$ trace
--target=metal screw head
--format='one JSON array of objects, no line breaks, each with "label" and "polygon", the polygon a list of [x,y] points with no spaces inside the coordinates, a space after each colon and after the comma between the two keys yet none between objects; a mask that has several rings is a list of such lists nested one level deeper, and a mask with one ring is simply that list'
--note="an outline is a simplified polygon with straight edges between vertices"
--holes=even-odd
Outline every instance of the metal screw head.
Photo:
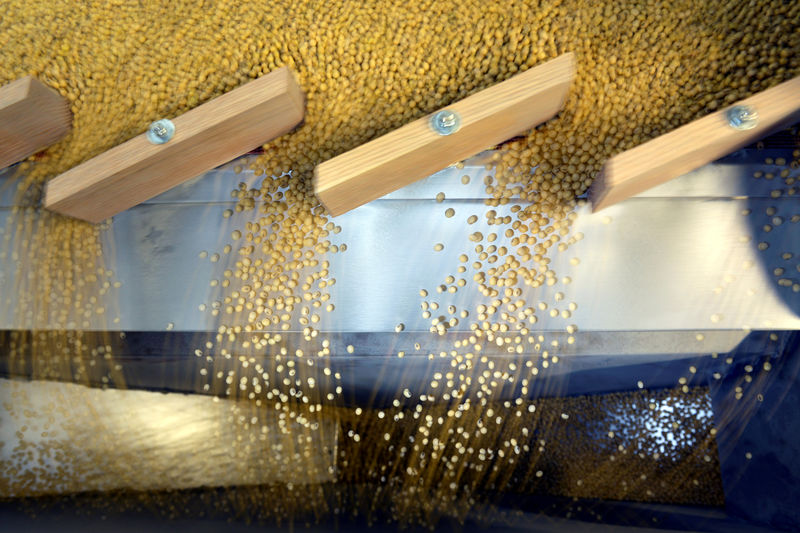
[{"label": "metal screw head", "polygon": [[174,124],[168,119],[160,119],[150,124],[146,136],[149,141],[154,144],[162,144],[167,142],[174,136],[175,130]]},{"label": "metal screw head", "polygon": [[739,130],[748,130],[754,128],[758,123],[758,115],[757,111],[753,106],[747,105],[737,105],[729,108],[726,114],[730,127]]},{"label": "metal screw head", "polygon": [[456,132],[460,127],[460,116],[455,111],[447,110],[441,110],[433,115],[430,120],[431,128],[440,135],[449,135]]}]

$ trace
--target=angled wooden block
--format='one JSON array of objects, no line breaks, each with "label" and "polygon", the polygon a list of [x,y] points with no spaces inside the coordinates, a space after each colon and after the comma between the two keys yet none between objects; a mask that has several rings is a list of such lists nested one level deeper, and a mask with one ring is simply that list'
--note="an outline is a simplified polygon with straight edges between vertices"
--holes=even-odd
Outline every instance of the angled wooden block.
[{"label": "angled wooden block", "polygon": [[[713,161],[800,120],[800,76],[738,102],[730,107],[713,113],[611,158],[604,164],[589,193],[593,212],[612,205]],[[728,111],[737,106],[751,106],[757,113],[758,119],[755,128],[742,130],[732,127],[729,122]]]},{"label": "angled wooden block", "polygon": [[164,144],[151,144],[143,133],[71,169],[48,182],[44,202],[46,208],[65,215],[97,223],[155,196],[200,174],[216,167],[291,130],[303,120],[305,105],[304,96],[291,70],[283,67],[216,98],[174,119],[175,130],[174,137]]},{"label": "angled wooden block", "polygon": [[314,190],[317,197],[332,215],[336,216],[432,174],[452,163],[466,158],[486,148],[515,136],[553,117],[562,107],[575,70],[573,54],[568,53],[452,104],[446,108],[460,115],[460,128],[452,134],[440,135],[431,128],[431,119],[435,114],[419,119],[383,136],[338,156],[317,166],[314,172]]},{"label": "angled wooden block", "polygon": [[70,130],[72,118],[68,102],[59,94],[32,76],[26,76],[0,87],[0,170],[45,148],[62,138]]}]

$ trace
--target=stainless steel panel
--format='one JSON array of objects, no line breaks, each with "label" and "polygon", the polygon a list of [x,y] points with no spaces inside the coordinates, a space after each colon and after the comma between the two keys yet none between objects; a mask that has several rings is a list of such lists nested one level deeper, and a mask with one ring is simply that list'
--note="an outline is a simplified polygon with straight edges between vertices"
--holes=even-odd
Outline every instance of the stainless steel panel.
[{"label": "stainless steel panel", "polygon": [[[527,286],[523,297],[530,305],[542,301],[561,310],[570,301],[579,305],[569,320],[539,312],[536,330],[557,331],[574,322],[583,331],[741,330],[745,328],[797,329],[800,325],[800,294],[778,284],[773,269],[781,265],[795,284],[800,276],[798,260],[781,260],[782,252],[800,253],[800,224],[790,222],[798,211],[798,196],[769,197],[781,180],[757,180],[749,177],[766,154],[742,150],[719,163],[709,165],[598,214],[590,214],[588,207],[580,208],[571,232],[586,237],[563,253],[554,253],[552,268],[561,276],[570,276],[572,283],[534,289]],[[457,276],[458,254],[467,253],[474,260],[474,245],[467,236],[474,231],[499,233],[497,245],[505,244],[501,226],[487,226],[483,217],[471,227],[464,223],[468,215],[485,213],[483,183],[485,154],[462,169],[452,167],[335,219],[344,229],[333,241],[349,245],[346,253],[328,256],[336,285],[329,289],[336,311],[322,314],[321,331],[334,332],[392,333],[398,323],[421,338],[428,334],[430,322],[421,317],[419,289],[425,288],[443,309],[452,304],[471,313],[453,331],[467,331],[476,305],[484,300],[473,281],[471,267],[463,276],[468,284],[455,294],[437,294],[435,290],[448,274]],[[250,171],[234,174],[233,167],[246,164],[237,160],[116,217],[104,236],[106,261],[122,284],[114,301],[106,301],[107,308],[119,307],[119,322],[111,327],[123,330],[215,330],[219,323],[208,311],[216,294],[209,281],[218,278],[233,258],[222,253],[231,232],[255,216],[251,211],[223,219],[222,212],[233,206],[229,193],[239,181],[258,183]],[[772,205],[784,221],[767,234],[761,228],[771,219],[763,212]],[[5,313],[4,328],[47,327],[43,324],[19,324],[12,313]],[[7,296],[14,281],[6,268],[2,296]],[[202,251],[222,256],[216,264],[198,256]],[[454,208],[457,215],[449,219],[443,216],[445,208]],[[448,198],[441,204],[433,200],[439,191]],[[553,301],[556,291],[565,294],[560,304]],[[769,242],[766,252],[756,249],[759,242]],[[436,242],[446,245],[441,253],[433,250]],[[460,182],[463,175],[471,176],[468,186]],[[568,261],[576,256],[581,262],[575,267]],[[97,322],[94,327],[107,328],[109,324]],[[502,216],[508,208],[494,208]]]}]

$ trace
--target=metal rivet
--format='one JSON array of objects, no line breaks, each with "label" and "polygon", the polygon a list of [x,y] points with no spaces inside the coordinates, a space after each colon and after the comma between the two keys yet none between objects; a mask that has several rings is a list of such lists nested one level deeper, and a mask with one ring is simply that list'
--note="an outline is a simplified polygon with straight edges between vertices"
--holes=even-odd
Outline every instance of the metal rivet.
[{"label": "metal rivet", "polygon": [[430,123],[433,130],[440,135],[449,135],[456,132],[460,127],[460,116],[455,111],[447,110],[442,110],[432,115]]},{"label": "metal rivet", "polygon": [[149,141],[154,144],[163,144],[169,141],[174,136],[175,130],[174,124],[168,119],[160,119],[150,124],[146,136]]},{"label": "metal rivet", "polygon": [[729,109],[726,114],[729,125],[733,128],[739,130],[748,130],[757,126],[758,122],[758,112],[753,106],[747,105],[736,105]]}]

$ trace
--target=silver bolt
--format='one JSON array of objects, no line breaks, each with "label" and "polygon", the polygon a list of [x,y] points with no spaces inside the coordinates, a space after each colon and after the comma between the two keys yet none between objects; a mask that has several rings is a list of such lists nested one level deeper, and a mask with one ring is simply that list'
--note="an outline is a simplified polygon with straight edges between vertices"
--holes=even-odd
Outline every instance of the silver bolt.
[{"label": "silver bolt", "polygon": [[149,141],[154,144],[163,144],[169,141],[174,136],[175,130],[174,124],[168,119],[160,119],[150,124],[146,136]]},{"label": "silver bolt", "polygon": [[460,127],[460,116],[455,111],[447,110],[442,110],[433,115],[430,120],[431,128],[440,135],[449,135],[456,132]]},{"label": "silver bolt", "polygon": [[758,112],[752,105],[737,105],[729,108],[726,114],[730,127],[739,130],[748,130],[757,126],[758,122]]}]

